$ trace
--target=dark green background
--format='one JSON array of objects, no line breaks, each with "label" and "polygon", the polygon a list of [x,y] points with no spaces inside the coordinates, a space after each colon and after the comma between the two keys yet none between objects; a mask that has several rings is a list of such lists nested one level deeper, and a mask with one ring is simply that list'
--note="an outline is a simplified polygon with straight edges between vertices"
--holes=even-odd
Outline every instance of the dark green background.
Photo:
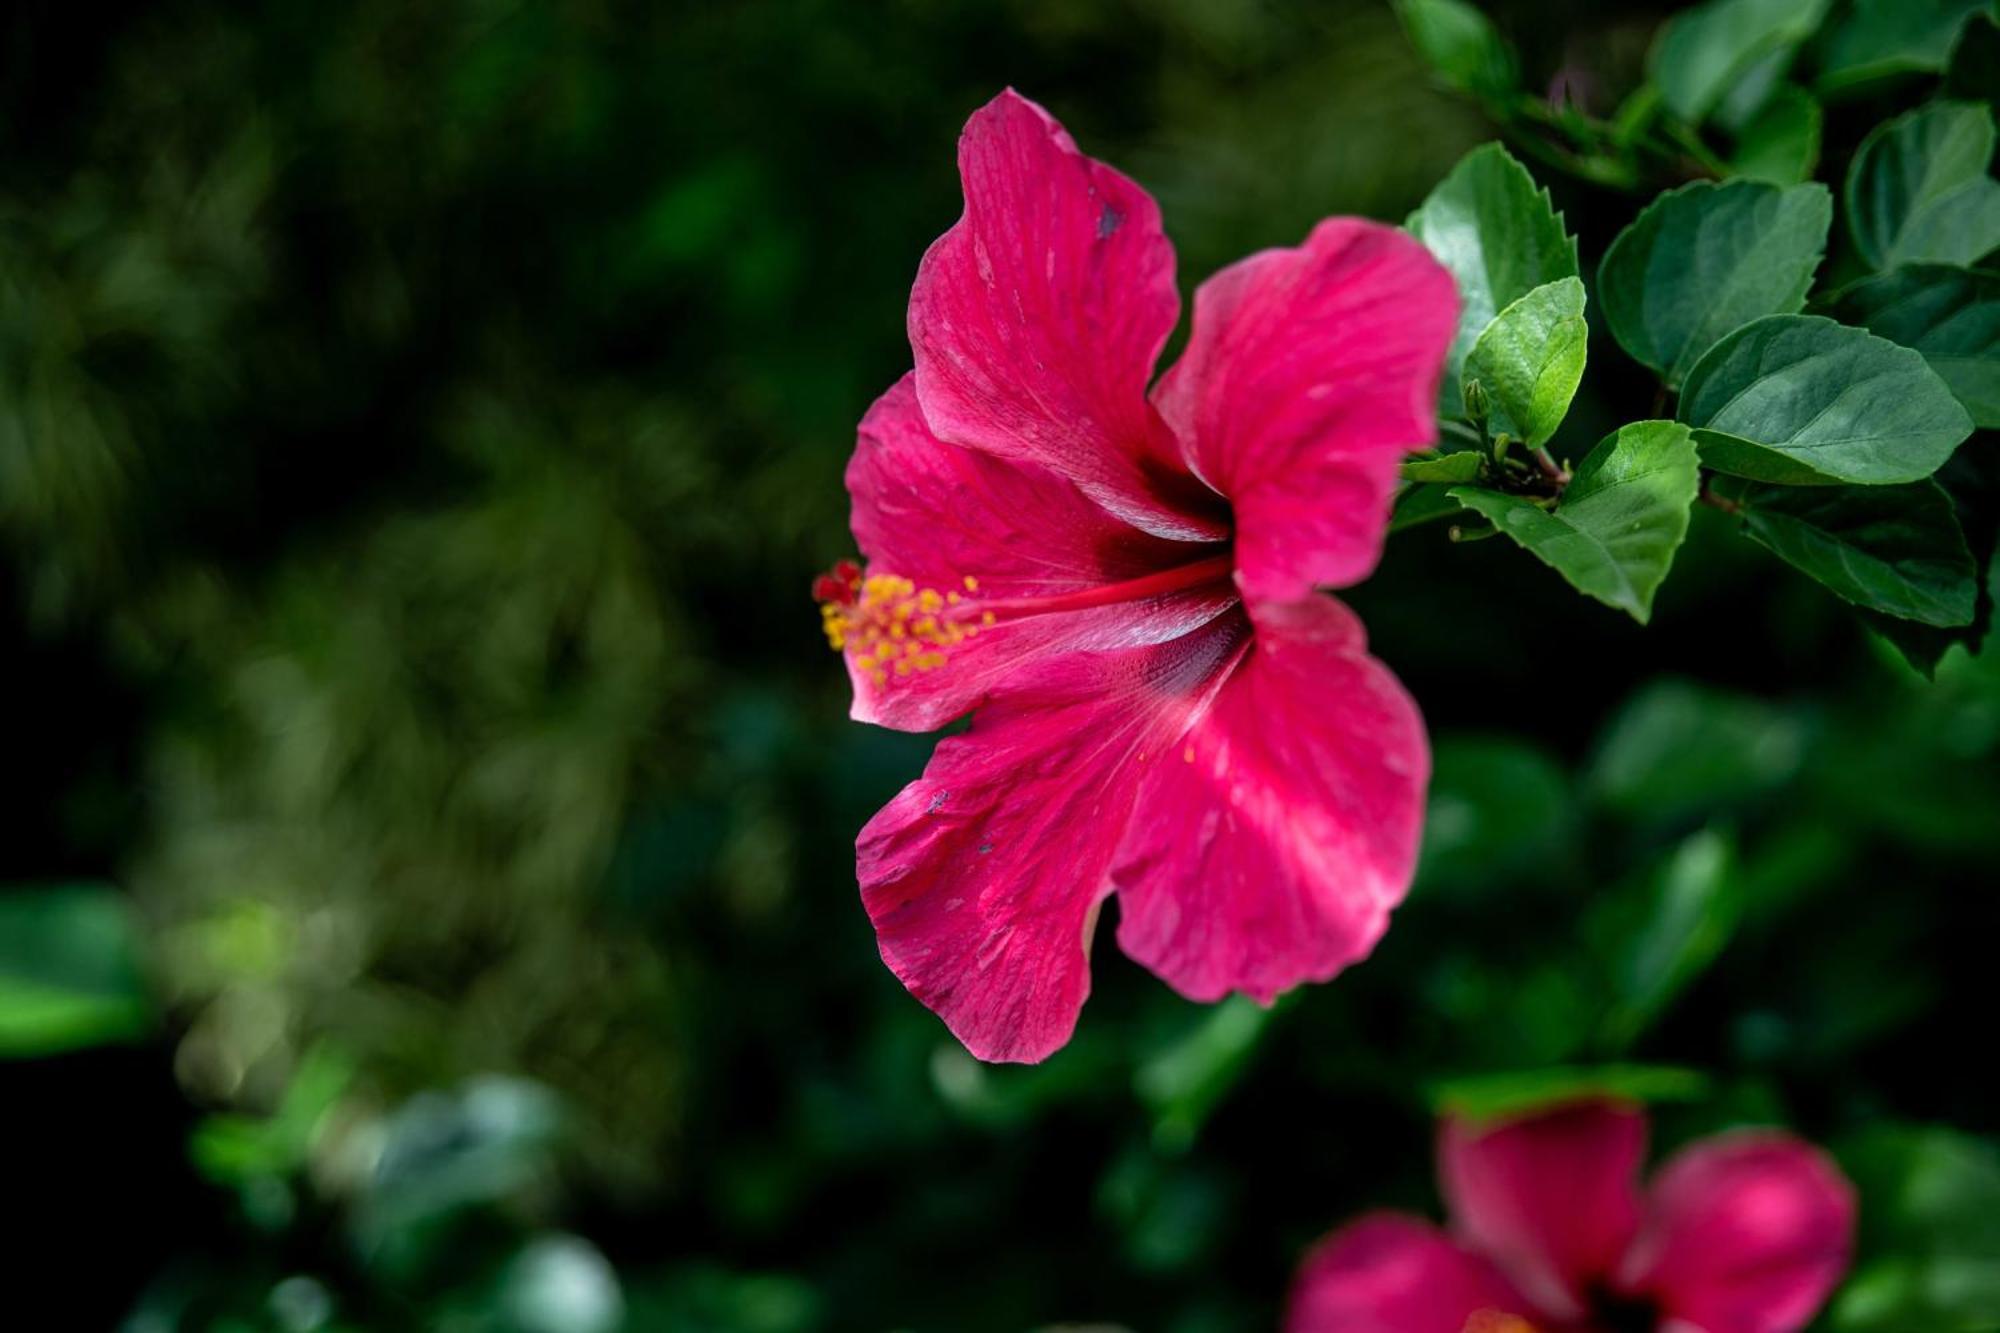
[{"label": "dark green background", "polygon": [[[1654,1078],[1662,1144],[1741,1120],[1777,1121],[1840,1147],[1865,1183],[1865,1258],[1879,1290],[1933,1260],[1993,1281],[1990,1209],[1899,1213],[1910,1174],[1932,1161],[1956,1190],[1991,1165],[1977,1145],[1902,1127],[2000,1132],[1990,1081],[2000,808],[2000,668],[1955,655],[1927,686],[1823,593],[1764,557],[1704,508],[1647,630],[1587,600],[1507,542],[1453,545],[1437,527],[1401,535],[1354,602],[1431,721],[1439,768],[1423,876],[1375,959],[1262,1013],[1185,1004],[1099,939],[1093,996],[1073,1045],[1037,1070],[979,1068],[881,967],[852,883],[853,832],[924,760],[930,741],[855,726],[806,590],[815,570],[851,550],[841,472],[859,414],[908,364],[903,307],[922,248],[958,214],[953,141],[971,109],[1012,83],[1160,197],[1185,284],[1336,212],[1398,220],[1489,126],[1431,84],[1382,6],[1302,3],[455,3],[68,5],[29,0],[0,18],[0,643],[8,667],[0,1086],[8,1133],[11,1299],[67,1328],[584,1330],[615,1296],[634,1330],[1020,1329],[1075,1320],[1184,1333],[1269,1327],[1301,1247],[1364,1206],[1430,1208],[1430,1100],[1440,1080],[1622,1059],[1698,1071]],[[1532,80],[1563,68],[1599,111],[1634,79],[1657,13],[1575,2],[1506,11]],[[1585,390],[1558,445],[1568,455],[1649,406],[1644,376],[1598,338]],[[1641,201],[1552,179],[1589,266]],[[1827,157],[1837,166],[1890,99],[1835,109]]]}]

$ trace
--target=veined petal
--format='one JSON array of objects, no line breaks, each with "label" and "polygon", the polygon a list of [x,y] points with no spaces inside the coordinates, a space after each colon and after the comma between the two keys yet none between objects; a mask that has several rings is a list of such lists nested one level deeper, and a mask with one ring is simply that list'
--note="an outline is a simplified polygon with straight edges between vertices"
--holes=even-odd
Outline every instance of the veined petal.
[{"label": "veined petal", "polygon": [[1130,816],[1142,755],[1182,733],[1243,647],[1248,624],[1233,614],[1184,639],[1146,648],[1069,655],[1046,662],[978,712],[968,733],[941,741],[924,773],[863,828],[857,846],[859,879],[885,964],[980,1059],[1036,1062],[1066,1043],[1089,989],[1087,950],[1097,911],[1110,889],[1108,867]]},{"label": "veined petal", "polygon": [[1261,251],[1214,275],[1197,290],[1191,342],[1153,395],[1195,472],[1228,498],[1234,510],[1240,584],[1253,600],[1291,600],[1316,585],[1347,586],[1365,577],[1380,556],[1399,459],[1435,442],[1437,387],[1456,322],[1458,300],[1451,276],[1414,239],[1393,228],[1354,218],[1322,221],[1300,248]]},{"label": "veined petal", "polygon": [[1358,618],[1331,597],[1311,594],[1299,602],[1252,607],[1255,644],[1184,738],[1148,759],[1135,817],[1112,872],[1120,893],[1119,945],[1187,997],[1207,1001],[1238,990],[1264,1002],[1301,981],[1322,980],[1370,952],[1407,889],[1417,849],[1430,758],[1418,709],[1387,669],[1368,654]]},{"label": "veined petal", "polygon": [[1647,1123],[1639,1110],[1601,1100],[1574,1104],[1485,1128],[1450,1119],[1442,1127],[1439,1146],[1440,1177],[1455,1233],[1465,1244],[1492,1258],[1541,1312],[1558,1320],[1578,1319],[1584,1312],[1589,1288],[1608,1279],[1639,1223],[1637,1176],[1645,1151]]},{"label": "veined petal", "polygon": [[971,116],[959,144],[965,214],[925,253],[912,294],[908,317],[919,395],[931,428],[945,440],[1003,457],[1032,460],[1071,480],[1111,512],[1149,531],[1176,538],[1213,539],[1225,534],[1217,508],[1204,513],[1199,489],[1181,471],[1145,391],[1159,353],[1179,318],[1173,254],[1153,198],[1121,173],[1082,154],[1062,127],[1041,107],[1009,90]]},{"label": "veined petal", "polygon": [[970,711],[1025,663],[1069,652],[1110,650],[1160,642],[1186,633],[1233,606],[1236,597],[1227,583],[1038,614],[1025,607],[1135,580],[1200,559],[1204,548],[1152,536],[1109,514],[1061,476],[1032,461],[1002,459],[935,438],[918,407],[913,375],[907,375],[874,403],[859,427],[857,447],[847,469],[853,532],[873,574],[898,576],[942,601],[932,619],[964,622],[957,634],[906,637],[894,645],[910,657],[886,658],[869,643],[851,643],[846,650],[857,720],[912,730],[932,730]]},{"label": "veined petal", "polygon": [[1660,1309],[1662,1329],[1706,1333],[1793,1333],[1807,1325],[1845,1272],[1851,1258],[1856,1206],[1852,1187],[1826,1155],[1786,1134],[1745,1130],[1692,1144],[1657,1173],[1647,1204],[1645,1224],[1620,1270],[1620,1288],[1650,1297]]},{"label": "veined petal", "polygon": [[[1505,1281],[1486,1261],[1458,1247],[1437,1228],[1416,1218],[1381,1212],[1360,1218],[1320,1242],[1307,1256],[1293,1285],[1283,1326],[1286,1333],[1464,1333],[1482,1311],[1497,1316],[1517,1313],[1524,1307]],[[1485,1321],[1491,1326],[1506,1327],[1498,1317]]]}]

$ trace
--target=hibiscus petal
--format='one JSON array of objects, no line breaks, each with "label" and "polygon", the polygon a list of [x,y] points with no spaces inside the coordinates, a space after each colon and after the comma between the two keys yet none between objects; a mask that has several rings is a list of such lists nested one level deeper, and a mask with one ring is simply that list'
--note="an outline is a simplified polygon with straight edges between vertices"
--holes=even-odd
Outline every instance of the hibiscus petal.
[{"label": "hibiscus petal", "polygon": [[1435,442],[1437,387],[1456,322],[1458,300],[1451,276],[1413,239],[1392,227],[1338,217],[1322,222],[1299,248],[1262,251],[1214,275],[1197,292],[1190,345],[1160,383],[1154,397],[1195,472],[1227,497],[1234,508],[1240,584],[1251,599],[1293,599],[1315,585],[1347,586],[1365,577],[1380,556],[1399,459]]},{"label": "hibiscus petal", "polygon": [[978,713],[969,732],[940,742],[922,778],[905,789],[862,830],[857,845],[857,872],[885,964],[980,1059],[1036,1062],[1066,1043],[1089,989],[1087,950],[1096,912],[1110,889],[1107,870],[1129,818],[1139,773],[1135,758],[1184,731],[1248,636],[1240,614],[1173,643],[1119,652],[1076,654],[1044,663]]},{"label": "hibiscus petal", "polygon": [[1542,1312],[1561,1321],[1580,1317],[1589,1289],[1607,1279],[1637,1227],[1639,1202],[1636,1179],[1645,1152],[1646,1120],[1639,1110],[1608,1102],[1578,1103],[1487,1128],[1447,1119],[1439,1136],[1440,1177],[1456,1233],[1465,1244],[1491,1257]]},{"label": "hibiscus petal", "polygon": [[1521,1301],[1488,1263],[1456,1246],[1434,1226],[1415,1218],[1382,1212],[1360,1218],[1320,1242],[1307,1256],[1293,1285],[1284,1322],[1285,1333],[1462,1333],[1479,1312],[1519,1313]]},{"label": "hibiscus petal", "polygon": [[[1062,477],[1031,461],[1005,460],[939,440],[931,433],[918,405],[913,375],[906,375],[872,406],[859,427],[857,447],[846,472],[854,535],[873,573],[891,573],[954,598],[977,632],[941,650],[942,664],[900,674],[856,644],[846,654],[854,691],[853,718],[908,730],[933,730],[970,711],[1027,662],[1075,651],[1102,651],[1159,642],[1180,636],[1228,609],[1236,599],[1225,582],[1166,597],[1142,597],[1052,614],[1019,614],[1023,600],[1055,598],[1138,578],[1200,559],[1206,548],[1152,536],[1111,515]],[[1003,607],[993,626],[980,624],[979,607]]]},{"label": "hibiscus petal", "polygon": [[1120,894],[1119,945],[1189,998],[1208,1001],[1237,989],[1265,1002],[1303,980],[1324,980],[1371,950],[1408,886],[1419,838],[1429,753],[1418,709],[1387,669],[1365,652],[1365,636],[1354,613],[1328,596],[1310,595],[1301,602],[1254,607],[1256,644],[1185,737],[1149,760],[1135,819],[1112,872]]},{"label": "hibiscus petal", "polygon": [[1855,1221],[1853,1188],[1825,1154],[1789,1136],[1769,1131],[1745,1131],[1712,1138],[1684,1149],[1658,1172],[1648,1202],[1646,1223],[1620,1271],[1620,1287],[1650,1296],[1661,1310],[1662,1327],[1713,1333],[1791,1333],[1806,1326],[1849,1266]]},{"label": "hibiscus petal", "polygon": [[912,294],[908,321],[923,411],[938,436],[1000,456],[1033,460],[1072,480],[1114,513],[1160,535],[1208,540],[1224,534],[1218,515],[1189,512],[1194,496],[1169,497],[1174,486],[1193,491],[1145,394],[1158,354],[1179,318],[1173,254],[1152,197],[1128,178],[1082,154],[1062,127],[1042,108],[1009,90],[971,116],[959,143],[965,214],[925,253]]}]

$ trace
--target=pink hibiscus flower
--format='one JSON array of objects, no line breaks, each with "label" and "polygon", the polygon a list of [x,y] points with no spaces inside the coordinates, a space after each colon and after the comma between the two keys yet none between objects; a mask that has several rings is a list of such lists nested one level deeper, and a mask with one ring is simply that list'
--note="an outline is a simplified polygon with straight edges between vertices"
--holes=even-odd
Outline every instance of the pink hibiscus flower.
[{"label": "pink hibiscus flower", "polygon": [[1417,1218],[1387,1213],[1364,1216],[1324,1240],[1305,1258],[1291,1297],[1286,1333],[1788,1333],[1808,1323],[1849,1266],[1855,1217],[1852,1187],[1825,1154],[1787,1134],[1764,1130],[1731,1132],[1692,1144],[1663,1165],[1643,1195],[1636,1184],[1648,1130],[1643,1111],[1594,1100],[1481,1129],[1447,1120],[1439,1137],[1440,1175],[1453,1221],[1452,1236]]},{"label": "pink hibiscus flower", "polygon": [[1207,1001],[1238,990],[1265,1001],[1301,981],[1327,978],[1370,951],[1408,885],[1419,834],[1429,752],[1416,706],[1366,647],[1357,617],[1315,588],[1356,583],[1378,560],[1400,457],[1435,440],[1434,400],[1458,305],[1451,277],[1405,234],[1364,220],[1328,219],[1300,247],[1256,253],[1201,285],[1186,353],[1148,392],[1157,356],[1179,319],[1173,253],[1153,198],[1125,176],[1084,155],[1045,110],[1008,91],[973,115],[959,143],[965,214],[923,257],[908,312],[915,367],[867,412],[846,477],[866,572],[846,564],[818,582],[828,637],[847,656],[857,720],[926,731],[976,709],[969,732],[940,742],[927,769],[860,832],[857,873],[885,963],[981,1059],[1038,1061],[1067,1041],[1089,989],[1087,949],[1103,899],[1120,894],[1120,946],[1187,996]]}]

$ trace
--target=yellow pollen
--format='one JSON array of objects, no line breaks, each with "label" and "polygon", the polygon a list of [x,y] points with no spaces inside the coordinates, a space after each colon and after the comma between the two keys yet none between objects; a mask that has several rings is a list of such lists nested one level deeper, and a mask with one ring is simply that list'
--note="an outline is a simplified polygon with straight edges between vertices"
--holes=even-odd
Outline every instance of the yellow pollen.
[{"label": "yellow pollen", "polygon": [[1182,757],[1184,762],[1192,764],[1195,760],[1195,751],[1191,744],[1183,748]]},{"label": "yellow pollen", "polygon": [[1474,1313],[1464,1326],[1462,1333],[1538,1333],[1534,1326],[1520,1317],[1490,1309],[1483,1309]]},{"label": "yellow pollen", "polygon": [[973,624],[973,607],[964,605],[979,587],[976,576],[963,577],[964,593],[917,586],[912,580],[886,572],[861,576],[848,564],[815,586],[821,601],[822,626],[830,648],[851,653],[855,671],[866,674],[877,686],[947,665],[951,648],[977,635],[981,626],[993,626],[997,619],[993,612],[984,610]]}]

